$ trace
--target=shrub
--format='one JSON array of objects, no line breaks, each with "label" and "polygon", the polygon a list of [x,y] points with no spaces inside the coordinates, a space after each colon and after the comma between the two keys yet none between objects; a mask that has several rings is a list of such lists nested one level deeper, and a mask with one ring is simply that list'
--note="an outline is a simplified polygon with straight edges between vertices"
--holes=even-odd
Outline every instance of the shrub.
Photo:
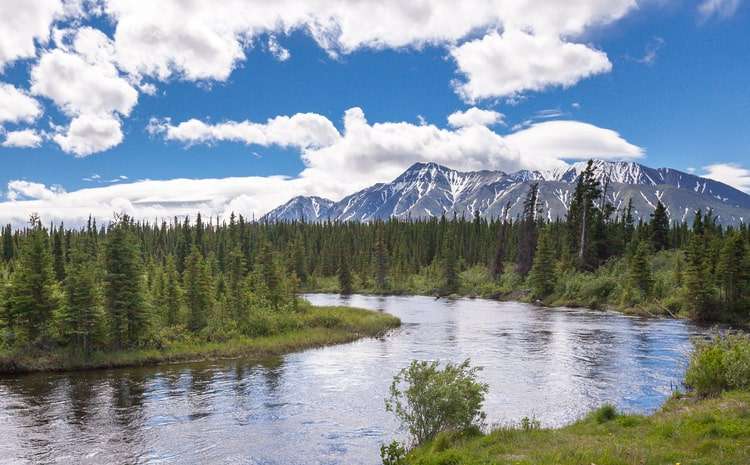
[{"label": "shrub", "polygon": [[390,394],[386,401],[386,410],[395,414],[410,434],[417,445],[433,439],[437,434],[444,431],[463,432],[482,425],[486,415],[481,410],[488,388],[487,384],[477,381],[478,367],[471,367],[468,359],[459,364],[447,363],[443,369],[439,369],[438,362],[414,361],[395,376],[390,388]]},{"label": "shrub", "polygon": [[403,460],[406,454],[406,450],[402,444],[395,440],[387,445],[383,444],[380,448],[380,452],[381,458],[383,465],[399,465],[403,463]]},{"label": "shrub", "polygon": [[698,341],[687,370],[685,383],[690,388],[694,390],[696,394],[703,397],[717,395],[724,391],[736,389],[750,389],[750,336],[742,334],[731,334],[723,336],[717,336],[707,341]]},{"label": "shrub", "polygon": [[610,421],[616,418],[618,415],[616,408],[610,404],[604,404],[593,412],[593,416],[596,422],[600,424]]}]

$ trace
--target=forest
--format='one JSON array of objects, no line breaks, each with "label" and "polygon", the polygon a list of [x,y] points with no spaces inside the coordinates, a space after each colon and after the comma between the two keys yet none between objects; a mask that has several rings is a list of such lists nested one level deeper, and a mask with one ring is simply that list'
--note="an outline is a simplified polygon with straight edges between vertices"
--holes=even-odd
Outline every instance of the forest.
[{"label": "forest", "polygon": [[177,218],[159,223],[137,221],[122,213],[104,227],[91,218],[85,227],[46,226],[34,215],[25,229],[3,228],[0,242],[0,350],[7,355],[27,351],[67,351],[81,354],[162,348],[173,344],[213,343],[283,334],[304,327],[336,327],[342,317],[315,313],[298,295],[303,292],[463,295],[538,302],[550,305],[569,305],[686,317],[703,321],[747,322],[750,312],[750,228],[722,227],[710,211],[696,213],[691,223],[671,221],[662,203],[638,222],[630,204],[618,210],[606,201],[607,186],[599,184],[592,164],[579,176],[566,218],[550,221],[539,214],[536,185],[532,185],[525,199],[523,214],[516,218],[435,218],[426,221],[322,222],[259,223],[234,214],[226,218]]}]

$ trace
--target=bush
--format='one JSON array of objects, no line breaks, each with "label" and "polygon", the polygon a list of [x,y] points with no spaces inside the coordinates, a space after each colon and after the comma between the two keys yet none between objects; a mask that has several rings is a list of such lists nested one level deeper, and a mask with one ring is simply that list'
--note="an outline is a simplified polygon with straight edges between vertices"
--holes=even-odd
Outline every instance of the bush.
[{"label": "bush", "polygon": [[390,394],[386,401],[386,410],[395,414],[410,434],[417,445],[433,439],[438,433],[446,431],[455,432],[463,432],[475,427],[482,427],[485,416],[481,409],[488,389],[488,385],[477,381],[478,367],[471,367],[468,359],[460,364],[447,363],[442,371],[438,366],[438,362],[414,361],[395,376],[390,389]]},{"label": "bush", "polygon": [[745,390],[750,389],[750,336],[742,334],[730,334],[723,336],[717,336],[707,341],[698,341],[687,370],[685,383],[690,388],[694,390],[696,394],[703,397],[717,395],[724,391],[733,390]]},{"label": "bush", "polygon": [[593,416],[596,422],[600,424],[613,420],[618,416],[616,408],[610,404],[603,405],[593,412]]},{"label": "bush", "polygon": [[381,445],[380,450],[381,458],[383,465],[399,465],[403,463],[403,460],[406,454],[406,450],[402,444],[395,440],[387,445]]}]

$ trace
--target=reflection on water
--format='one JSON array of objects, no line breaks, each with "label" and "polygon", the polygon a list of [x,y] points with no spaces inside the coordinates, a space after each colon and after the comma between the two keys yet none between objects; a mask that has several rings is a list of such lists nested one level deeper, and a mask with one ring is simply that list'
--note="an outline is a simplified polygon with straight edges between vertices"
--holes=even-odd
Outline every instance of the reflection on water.
[{"label": "reflection on water", "polygon": [[[490,423],[514,422],[524,416],[534,416],[549,426],[572,421],[600,403],[611,402],[628,411],[647,412],[656,409],[681,381],[690,347],[690,336],[701,330],[683,321],[634,319],[617,314],[565,309],[543,309],[523,304],[476,300],[438,301],[428,297],[350,297],[346,304],[386,311],[401,317],[404,326],[386,337],[308,351],[260,362],[238,360],[66,374],[39,374],[0,380],[0,463],[108,463],[378,464],[378,445],[400,434],[393,419],[383,409],[383,399],[392,376],[412,359],[462,360],[469,357],[484,368],[480,376],[491,385],[486,407]],[[345,302],[334,295],[310,295],[314,304],[329,305]]]}]

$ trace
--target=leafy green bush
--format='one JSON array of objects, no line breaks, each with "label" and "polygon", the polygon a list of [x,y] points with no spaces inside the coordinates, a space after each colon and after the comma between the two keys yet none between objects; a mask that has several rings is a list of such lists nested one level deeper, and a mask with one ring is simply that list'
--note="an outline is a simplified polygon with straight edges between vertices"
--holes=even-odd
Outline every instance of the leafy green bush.
[{"label": "leafy green bush", "polygon": [[416,444],[421,444],[434,438],[438,433],[446,431],[462,432],[482,425],[485,417],[481,409],[489,385],[477,381],[478,367],[471,367],[468,359],[459,364],[447,363],[443,369],[439,369],[438,362],[414,361],[395,376],[390,388],[390,394],[386,401],[386,410],[395,414],[412,437]]},{"label": "leafy green bush", "polygon": [[406,451],[403,445],[394,439],[392,442],[387,445],[383,444],[380,448],[380,454],[383,465],[401,465],[406,454]]},{"label": "leafy green bush", "polygon": [[687,371],[685,382],[688,387],[694,390],[697,395],[705,397],[719,394],[724,391],[733,390],[745,390],[750,389],[750,336],[743,334],[730,334],[723,336],[717,336],[708,341],[698,341]]},{"label": "leafy green bush", "polygon": [[593,417],[597,423],[604,423],[615,419],[618,415],[616,408],[610,404],[604,404],[592,413]]}]

